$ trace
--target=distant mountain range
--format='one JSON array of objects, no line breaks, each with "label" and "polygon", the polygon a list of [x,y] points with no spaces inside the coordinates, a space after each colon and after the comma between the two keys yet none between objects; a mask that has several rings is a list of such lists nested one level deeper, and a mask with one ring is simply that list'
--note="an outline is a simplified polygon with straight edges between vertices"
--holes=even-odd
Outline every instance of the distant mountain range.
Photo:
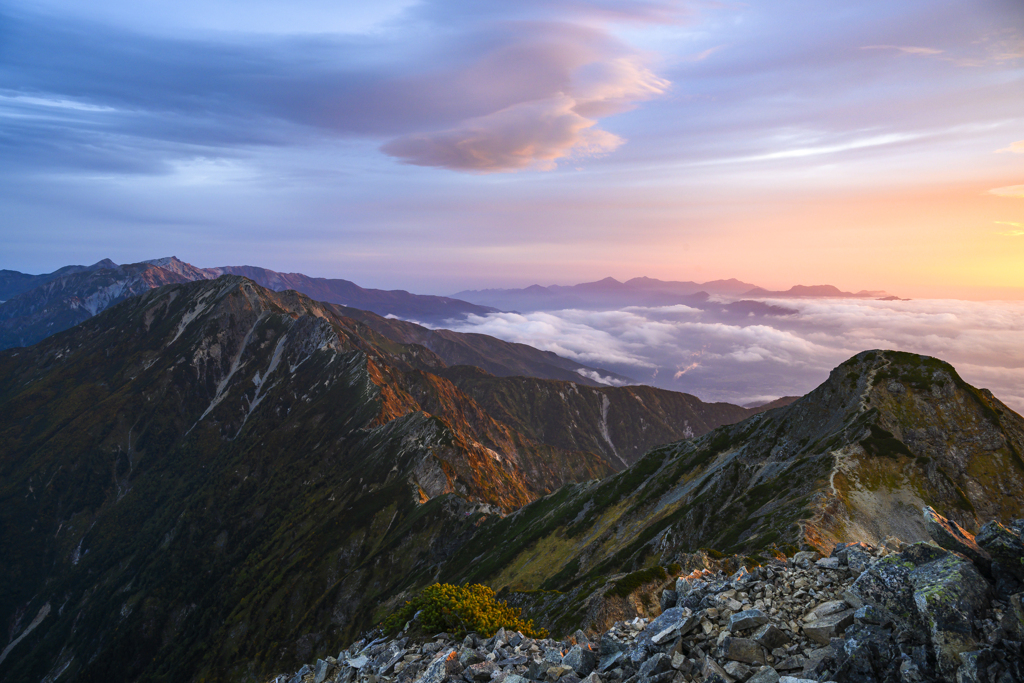
[{"label": "distant mountain range", "polygon": [[0,348],[30,345],[54,333],[79,323],[112,305],[156,286],[215,278],[225,274],[242,275],[273,291],[296,290],[320,301],[341,304],[387,316],[439,324],[471,314],[484,315],[495,309],[447,297],[418,295],[401,290],[389,291],[363,288],[347,280],[319,278],[293,273],[282,273],[251,266],[229,266],[201,269],[172,257],[119,266],[108,259],[89,266],[69,266],[45,275],[29,275],[8,270],[0,272]]},{"label": "distant mountain range", "polygon": [[[520,289],[466,290],[453,295],[460,299],[500,309],[524,312],[573,308],[588,309],[609,309],[630,306],[669,306],[681,304],[714,312],[726,317],[730,315],[743,316],[752,313],[766,315],[786,315],[795,311],[747,299],[780,298],[880,298],[888,295],[882,291],[844,292],[831,285],[807,286],[797,285],[783,292],[771,291],[734,279],[709,281],[704,283],[672,281],[641,277],[622,282],[610,277],[599,281],[569,286],[554,285],[546,287],[535,285]],[[732,299],[741,299],[727,304],[708,302],[711,295]]]}]

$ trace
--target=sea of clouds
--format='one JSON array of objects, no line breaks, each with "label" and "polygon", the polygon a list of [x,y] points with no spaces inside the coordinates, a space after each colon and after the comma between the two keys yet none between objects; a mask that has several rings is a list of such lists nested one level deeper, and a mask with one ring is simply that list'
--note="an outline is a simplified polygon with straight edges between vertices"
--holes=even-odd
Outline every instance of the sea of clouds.
[{"label": "sea of clouds", "polygon": [[858,352],[873,349],[893,349],[935,356],[951,363],[968,383],[989,389],[1013,410],[1024,413],[1024,302],[980,302],[952,300],[885,301],[839,299],[767,300],[797,312],[790,315],[752,315],[741,322],[721,319],[713,312],[681,305],[662,307],[630,307],[609,311],[565,310],[473,316],[453,326],[456,331],[481,333],[547,350],[587,365],[625,375],[643,383],[693,394],[707,401],[725,401],[742,405],[771,400],[780,396],[805,394],[826,379],[831,369]]}]

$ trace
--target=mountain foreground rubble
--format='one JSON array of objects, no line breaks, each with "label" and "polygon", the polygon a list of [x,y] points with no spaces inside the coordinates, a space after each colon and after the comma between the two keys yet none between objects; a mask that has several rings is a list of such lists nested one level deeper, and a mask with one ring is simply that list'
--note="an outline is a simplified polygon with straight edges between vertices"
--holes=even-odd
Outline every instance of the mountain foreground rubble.
[{"label": "mountain foreground rubble", "polygon": [[488,639],[471,632],[460,640],[446,633],[420,638],[414,622],[392,639],[375,632],[339,653],[270,680],[274,683],[685,683],[797,683],[816,680],[843,683],[955,681],[959,683],[1024,683],[1024,540],[1024,520],[987,523],[976,537],[926,507],[923,514],[933,542],[906,544],[891,536],[876,547],[862,542],[838,544],[828,558],[809,550],[730,574],[708,570],[670,579],[661,592],[661,614],[653,619],[638,618],[618,622],[603,634],[578,631],[564,640],[536,639],[502,629]]}]

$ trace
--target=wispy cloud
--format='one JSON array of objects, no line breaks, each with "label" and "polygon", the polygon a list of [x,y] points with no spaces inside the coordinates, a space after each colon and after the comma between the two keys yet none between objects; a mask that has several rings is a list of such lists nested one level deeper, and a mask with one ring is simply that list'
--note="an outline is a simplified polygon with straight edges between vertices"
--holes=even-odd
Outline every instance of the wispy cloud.
[{"label": "wispy cloud", "polygon": [[910,46],[884,45],[871,45],[869,46],[864,46],[860,49],[869,50],[895,50],[907,54],[922,56],[929,56],[942,54],[944,50],[926,47]]},{"label": "wispy cloud", "polygon": [[1005,197],[1024,198],[1024,185],[1015,185],[1011,186],[1007,186],[994,188],[988,190],[988,194]]},{"label": "wispy cloud", "polygon": [[996,150],[996,153],[1007,153],[1024,154],[1024,140],[1023,140],[1013,142],[1007,147]]}]

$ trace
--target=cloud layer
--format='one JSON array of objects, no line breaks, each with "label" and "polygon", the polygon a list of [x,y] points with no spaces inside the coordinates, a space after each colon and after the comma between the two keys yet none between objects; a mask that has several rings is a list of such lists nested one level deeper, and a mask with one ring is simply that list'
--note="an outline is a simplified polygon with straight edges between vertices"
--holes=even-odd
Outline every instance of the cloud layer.
[{"label": "cloud layer", "polygon": [[553,351],[583,363],[621,373],[645,383],[694,394],[705,400],[719,400],[742,404],[809,392],[827,377],[830,370],[854,354],[867,349],[894,349],[931,355],[952,363],[967,382],[990,389],[1013,410],[1024,411],[1024,302],[970,302],[951,300],[894,301],[840,300],[790,300],[772,302],[799,310],[798,315],[754,317],[746,324],[716,320],[711,313],[683,307],[635,308],[603,312],[567,310],[526,314],[504,313],[472,318],[456,330],[479,332]]}]

